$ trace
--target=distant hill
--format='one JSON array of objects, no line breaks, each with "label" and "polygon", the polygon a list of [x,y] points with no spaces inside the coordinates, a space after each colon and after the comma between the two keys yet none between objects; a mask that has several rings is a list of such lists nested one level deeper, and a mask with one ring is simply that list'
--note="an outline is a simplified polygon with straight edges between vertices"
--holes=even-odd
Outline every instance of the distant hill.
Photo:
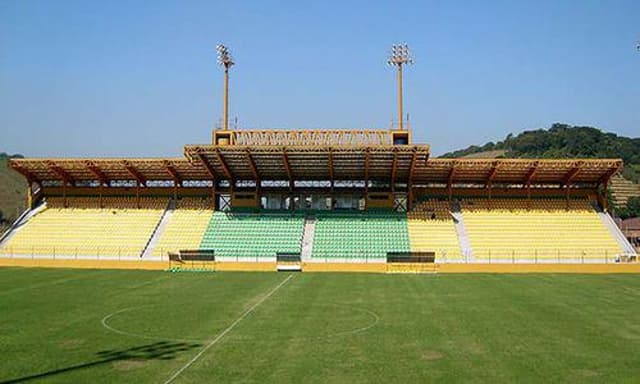
[{"label": "distant hill", "polygon": [[474,155],[478,156],[486,152],[503,151],[502,153],[498,152],[497,158],[522,158],[526,157],[539,158],[623,158],[625,165],[623,175],[626,179],[636,182],[640,182],[640,138],[631,138],[603,132],[596,128],[591,127],[573,126],[562,124],[553,124],[551,128],[523,132],[517,135],[509,134],[503,141],[489,142],[481,146],[474,145],[464,149],[446,153],[440,157],[447,158],[464,157]]},{"label": "distant hill", "polygon": [[5,153],[0,153],[0,231],[15,220],[19,214],[25,209],[26,189],[26,182],[22,176],[8,167],[7,163],[10,158],[19,158],[23,155],[9,155]]},{"label": "distant hill", "polygon": [[[640,199],[640,194],[636,195],[634,191],[640,190],[640,138],[631,138],[604,132],[594,127],[573,126],[562,124],[554,124],[548,129],[541,129],[523,132],[517,135],[509,134],[504,140],[496,142],[489,142],[481,146],[473,145],[467,148],[447,153],[440,157],[447,158],[468,157],[485,158],[622,158],[624,162],[624,167],[622,174],[626,182],[622,179],[617,179],[613,186],[613,197],[620,196],[613,201],[624,204],[629,200]],[[619,191],[615,190],[616,186],[621,186]]]}]

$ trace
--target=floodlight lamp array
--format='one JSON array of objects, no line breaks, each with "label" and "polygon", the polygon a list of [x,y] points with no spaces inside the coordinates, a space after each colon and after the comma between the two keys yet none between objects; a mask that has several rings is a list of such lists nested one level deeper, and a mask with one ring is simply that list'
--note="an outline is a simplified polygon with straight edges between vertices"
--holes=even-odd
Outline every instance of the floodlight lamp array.
[{"label": "floodlight lamp array", "polygon": [[220,44],[216,46],[216,50],[218,55],[217,60],[219,65],[221,65],[227,67],[227,68],[235,64],[232,57],[228,47],[222,44]]},{"label": "floodlight lamp array", "polygon": [[396,66],[404,64],[413,64],[413,58],[412,58],[407,44],[394,44],[391,49],[387,64],[391,66]]}]

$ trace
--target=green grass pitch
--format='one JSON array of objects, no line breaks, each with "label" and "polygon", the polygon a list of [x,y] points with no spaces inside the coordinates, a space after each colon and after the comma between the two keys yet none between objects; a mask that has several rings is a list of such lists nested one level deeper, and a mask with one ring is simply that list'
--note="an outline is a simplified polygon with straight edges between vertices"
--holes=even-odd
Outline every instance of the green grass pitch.
[{"label": "green grass pitch", "polygon": [[635,275],[428,275],[233,273],[181,273],[130,271],[0,268],[0,382],[119,383],[167,383],[211,382],[282,383],[539,382],[637,382],[640,377],[640,279]]}]

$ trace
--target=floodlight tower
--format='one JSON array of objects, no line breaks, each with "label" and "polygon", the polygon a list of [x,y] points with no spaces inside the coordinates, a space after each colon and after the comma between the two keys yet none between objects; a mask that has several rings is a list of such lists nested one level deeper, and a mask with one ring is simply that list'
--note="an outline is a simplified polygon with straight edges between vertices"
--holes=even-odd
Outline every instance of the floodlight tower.
[{"label": "floodlight tower", "polygon": [[223,130],[228,130],[228,104],[229,106],[228,97],[229,70],[229,68],[235,64],[228,48],[224,44],[220,44],[216,46],[218,64],[224,67],[224,95],[223,118]]},{"label": "floodlight tower", "polygon": [[403,87],[402,83],[403,79],[402,70],[403,65],[408,65],[413,64],[413,60],[410,54],[409,49],[407,44],[393,44],[391,50],[387,63],[388,65],[397,67],[398,96],[398,114],[399,130],[403,130]]}]

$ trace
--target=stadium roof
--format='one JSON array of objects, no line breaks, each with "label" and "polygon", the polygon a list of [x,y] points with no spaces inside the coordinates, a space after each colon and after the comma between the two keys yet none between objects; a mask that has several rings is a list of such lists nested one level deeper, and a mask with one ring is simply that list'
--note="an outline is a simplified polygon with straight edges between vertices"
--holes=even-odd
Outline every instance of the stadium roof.
[{"label": "stadium roof", "polygon": [[104,183],[113,180],[133,180],[143,184],[149,181],[163,181],[202,180],[211,179],[203,165],[199,163],[191,163],[183,158],[151,159],[127,159],[103,158],[101,159],[13,159],[9,162],[11,167],[25,176],[30,181],[46,181],[61,180],[70,183],[88,181],[100,181]]},{"label": "stadium roof", "polygon": [[569,160],[543,159],[428,159],[428,146],[414,146],[410,145],[363,147],[329,147],[215,146],[185,146],[185,158],[149,159],[11,159],[10,166],[31,181],[64,181],[68,183],[94,181],[102,182],[132,180],[144,185],[148,181],[173,181],[178,184],[185,180],[370,180],[404,183],[423,184],[439,183],[446,184],[547,184],[562,185],[578,183],[600,184],[605,182],[622,168],[622,159],[585,159]]},{"label": "stadium roof", "polygon": [[194,164],[200,162],[219,178],[234,180],[369,180],[394,181],[408,180],[412,170],[425,164],[429,155],[429,146],[421,145],[336,146],[211,146],[185,146],[185,155]]},{"label": "stadium roof", "polygon": [[176,186],[184,181],[228,180],[233,181],[327,181],[368,180],[391,184],[404,183],[417,185],[434,184],[485,184],[566,185],[579,183],[602,184],[622,168],[622,159],[429,159],[429,145],[412,145],[409,131],[389,130],[214,130],[212,144],[184,146],[184,158],[155,158],[51,159],[12,159],[9,165],[33,182],[60,181],[72,185],[76,182],[98,182],[102,185],[114,181],[137,181],[141,186],[150,181],[174,181]]},{"label": "stadium roof", "polygon": [[424,167],[419,167],[415,172],[413,182],[418,183],[443,183],[453,184],[457,183],[500,184],[556,184],[591,183],[600,184],[605,182],[622,168],[623,162],[619,159],[463,159],[430,159]]}]

